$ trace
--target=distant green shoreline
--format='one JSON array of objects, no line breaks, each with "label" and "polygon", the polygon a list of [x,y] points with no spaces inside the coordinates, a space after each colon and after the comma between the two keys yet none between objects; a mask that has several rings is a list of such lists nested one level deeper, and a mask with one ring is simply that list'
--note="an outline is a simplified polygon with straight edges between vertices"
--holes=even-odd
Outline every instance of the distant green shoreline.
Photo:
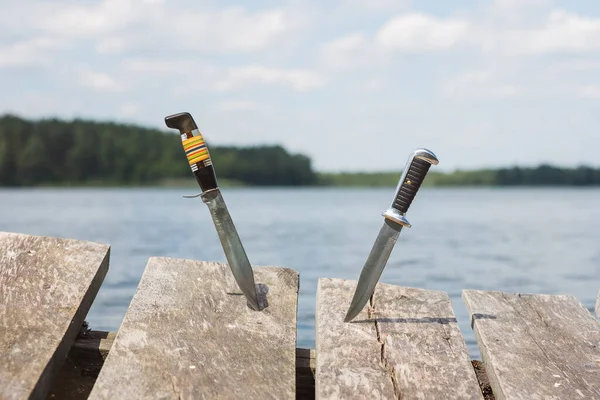
[{"label": "distant green shoreline", "polygon": [[[459,171],[448,173],[430,172],[424,182],[423,187],[447,188],[484,188],[525,187],[529,188],[542,187],[600,187],[600,171],[592,168],[582,167],[575,169],[562,169],[554,167],[541,166],[536,168],[520,168],[488,170]],[[219,187],[271,187],[284,188],[303,187],[312,188],[316,187],[361,188],[384,187],[396,187],[402,171],[396,172],[352,173],[317,173],[316,183],[299,185],[250,184],[239,180],[218,177]],[[0,185],[0,187],[31,188],[119,188],[133,187],[197,188],[197,184],[190,172],[188,178],[168,178],[157,181],[145,182],[125,182],[94,180],[79,182],[57,182],[27,185]],[[539,174],[547,177],[540,180]]]},{"label": "distant green shoreline", "polygon": [[[600,186],[600,168],[582,166],[575,168],[564,168],[548,165],[542,165],[535,167],[517,167],[477,170],[457,171],[446,173],[431,171],[422,185],[430,187],[541,187],[568,186]],[[402,172],[381,172],[379,173],[319,173],[318,178],[321,184],[327,186],[344,186],[348,187],[359,186],[363,187],[396,186]]]},{"label": "distant green shoreline", "polygon": [[[130,125],[82,120],[67,121],[55,119],[28,120],[12,115],[0,116],[0,187],[192,187],[196,186],[178,134],[170,132]],[[212,145],[208,144],[220,186],[238,187],[395,187],[401,175],[401,171],[373,172],[348,172],[332,173],[315,171],[308,155],[290,153],[280,145],[265,145],[244,147]],[[430,187],[499,187],[600,186],[600,168],[585,166],[566,168],[546,164],[535,167],[512,167],[448,172],[444,173],[432,169],[423,183]]]},{"label": "distant green shoreline", "polygon": [[[108,189],[131,188],[189,188],[193,190],[199,188],[192,176],[190,179],[176,179],[163,182],[141,183],[90,182],[67,183],[67,182],[49,184],[10,186],[0,186],[0,189],[55,188],[104,188]],[[224,180],[219,179],[219,186],[223,188],[279,188],[283,189],[304,188],[395,188],[401,173],[395,175],[396,180],[385,182],[363,182],[362,179],[347,183],[303,185],[249,185],[238,181]],[[563,187],[594,188],[599,188],[600,184],[585,185],[546,184],[524,185],[462,184],[442,184],[428,182],[427,179],[422,186],[428,188],[455,188],[464,189],[507,188],[558,188]]]}]

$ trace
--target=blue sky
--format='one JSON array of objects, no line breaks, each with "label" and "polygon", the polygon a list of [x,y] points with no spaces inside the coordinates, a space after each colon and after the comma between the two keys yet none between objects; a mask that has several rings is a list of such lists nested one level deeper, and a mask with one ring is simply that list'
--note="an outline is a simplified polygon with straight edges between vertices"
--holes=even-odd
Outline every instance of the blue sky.
[{"label": "blue sky", "polygon": [[10,112],[26,117],[87,118],[128,122],[164,129],[163,117],[174,112],[190,111],[210,143],[240,145],[278,143],[292,151],[310,154],[317,169],[326,171],[399,170],[409,154],[416,147],[428,147],[440,157],[440,170],[548,162],[568,166],[583,164],[600,166],[600,56],[600,1],[501,0],[479,1],[340,0],[336,2],[276,1],[105,0],[97,1],[69,1],[19,0],[4,3],[0,21],[0,113]]}]

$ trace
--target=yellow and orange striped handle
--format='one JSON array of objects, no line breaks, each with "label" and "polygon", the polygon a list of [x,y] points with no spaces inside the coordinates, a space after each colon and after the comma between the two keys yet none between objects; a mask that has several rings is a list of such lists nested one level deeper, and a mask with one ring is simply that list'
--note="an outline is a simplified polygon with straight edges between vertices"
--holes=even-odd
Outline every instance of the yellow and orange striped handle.
[{"label": "yellow and orange striped handle", "polygon": [[198,134],[190,138],[183,140],[182,144],[190,165],[192,165],[210,158],[210,153],[209,155],[208,149],[204,140],[202,134],[198,133]]}]

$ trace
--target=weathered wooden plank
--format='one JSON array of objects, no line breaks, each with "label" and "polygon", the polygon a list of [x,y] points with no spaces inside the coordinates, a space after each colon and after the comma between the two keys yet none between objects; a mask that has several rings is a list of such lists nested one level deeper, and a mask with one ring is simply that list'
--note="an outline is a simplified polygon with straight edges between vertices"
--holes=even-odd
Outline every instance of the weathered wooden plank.
[{"label": "weathered wooden plank", "polygon": [[268,398],[289,399],[295,397],[296,323],[298,284],[298,274],[293,270],[274,267],[255,267],[255,279],[262,293],[266,293],[267,308],[259,312],[251,310],[236,285],[228,266],[224,264],[165,258],[151,258],[90,397],[94,399],[131,398],[230,398],[261,399]]},{"label": "weathered wooden plank", "polygon": [[518,294],[465,290],[463,296],[486,368],[488,377],[496,399],[559,399],[600,398],[600,325],[584,306],[572,296]]},{"label": "weathered wooden plank", "polygon": [[80,241],[0,232],[0,399],[42,398],[48,393],[52,380],[58,372],[98,291],[108,269],[109,245]]},{"label": "weathered wooden plank", "polygon": [[[52,387],[46,399],[54,399],[87,400],[115,339],[116,332],[111,332],[84,330],[77,337],[58,376],[54,379]],[[315,349],[296,348],[296,399],[307,400],[314,399]],[[260,358],[253,361],[257,363],[263,362]]]},{"label": "weathered wooden plank", "polygon": [[600,289],[597,294],[597,296],[595,304],[595,309],[596,315],[600,317]]},{"label": "weathered wooden plank", "polygon": [[338,279],[319,279],[317,295],[316,328],[316,399],[346,398],[433,399],[482,399],[482,395],[463,339],[446,293],[381,284],[377,285],[372,304],[364,309],[352,323],[343,322],[356,282]]}]

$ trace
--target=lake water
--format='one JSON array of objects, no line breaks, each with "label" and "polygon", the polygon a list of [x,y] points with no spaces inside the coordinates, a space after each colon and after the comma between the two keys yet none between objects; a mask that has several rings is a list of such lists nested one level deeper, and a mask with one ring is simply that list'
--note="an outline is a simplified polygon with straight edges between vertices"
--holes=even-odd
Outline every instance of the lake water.
[{"label": "lake water", "polygon": [[[479,355],[461,294],[464,288],[528,293],[567,294],[575,296],[591,311],[600,283],[600,189],[425,189],[420,191],[407,215],[413,227],[402,232],[381,279],[385,283],[447,291],[472,357]],[[6,231],[104,242],[112,245],[110,269],[87,319],[93,328],[99,330],[118,330],[149,257],[163,256],[215,261],[226,261],[206,206],[198,199],[182,199],[183,194],[193,194],[190,189],[153,188],[145,189],[0,189],[0,231]],[[315,300],[317,281],[320,277],[357,278],[382,223],[381,213],[392,199],[394,188],[360,189],[306,189],[224,188],[223,193],[250,260],[254,265],[280,265],[298,270],[301,279],[298,312],[298,347],[314,347]]]}]

